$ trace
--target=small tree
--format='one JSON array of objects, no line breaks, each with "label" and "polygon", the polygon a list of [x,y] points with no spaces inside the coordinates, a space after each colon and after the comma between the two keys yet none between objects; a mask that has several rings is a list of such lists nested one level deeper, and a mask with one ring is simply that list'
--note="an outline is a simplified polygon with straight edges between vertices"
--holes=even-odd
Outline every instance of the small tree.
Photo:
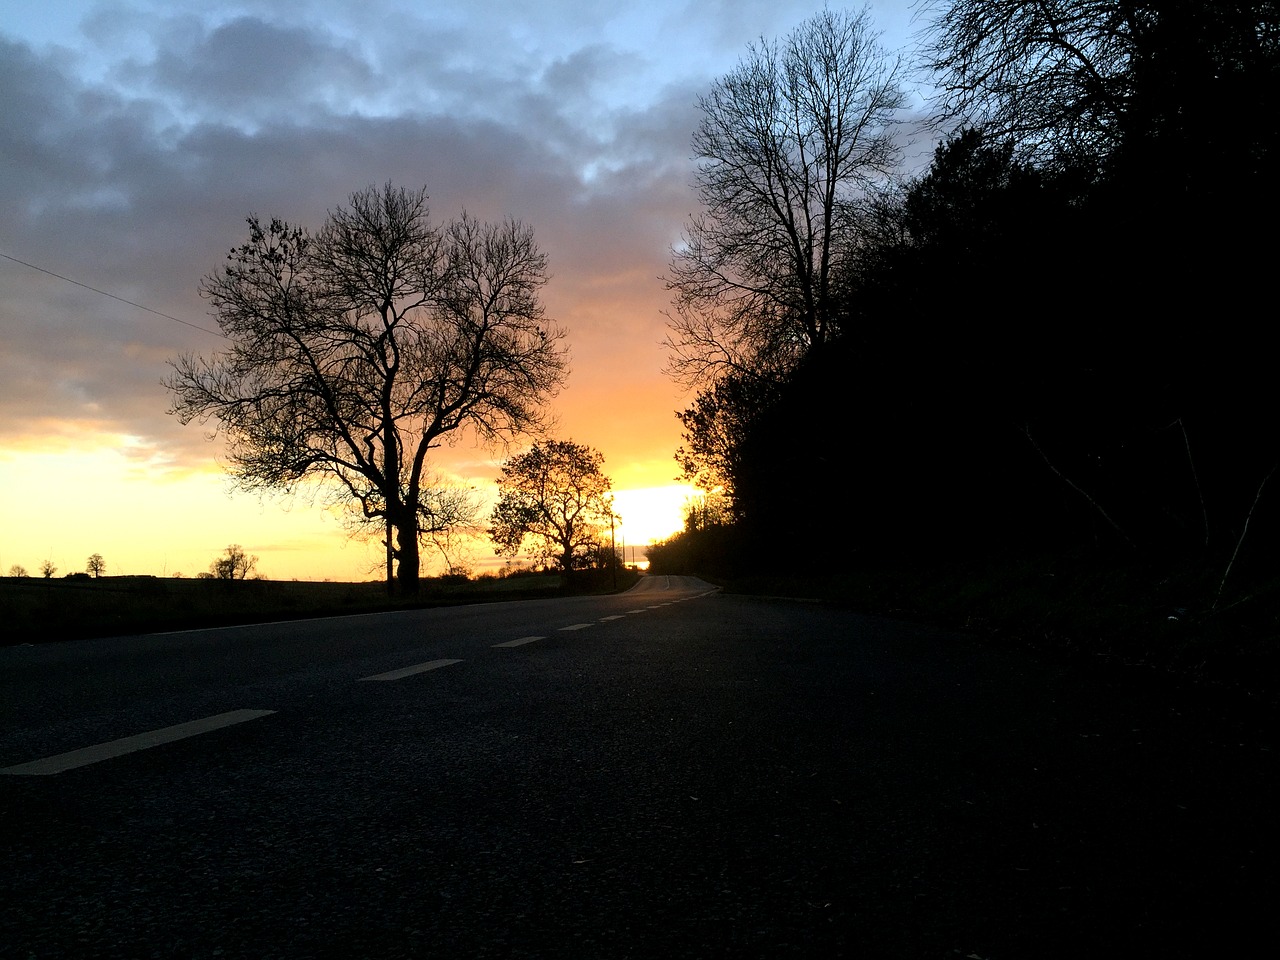
[{"label": "small tree", "polygon": [[39,569],[44,579],[51,579],[57,571],[57,567],[50,559],[42,562]]},{"label": "small tree", "polygon": [[91,577],[98,578],[104,575],[106,568],[104,559],[100,553],[95,553],[90,555],[86,562],[86,571]]},{"label": "small tree", "polygon": [[535,445],[532,449],[505,462],[498,480],[499,500],[492,513],[490,534],[500,556],[513,557],[521,552],[526,540],[531,541],[538,558],[545,563],[553,563],[565,574],[591,564],[614,518],[610,479],[602,473],[603,455],[590,447],[572,442],[551,440]]},{"label": "small tree", "polygon": [[25,567],[19,564],[13,564],[8,571],[8,576],[14,578],[24,578],[28,576],[28,572]]},{"label": "small tree", "polygon": [[257,556],[247,555],[239,544],[232,544],[227,547],[224,554],[213,561],[210,566],[210,573],[213,578],[225,580],[244,580],[254,571],[258,560]]}]

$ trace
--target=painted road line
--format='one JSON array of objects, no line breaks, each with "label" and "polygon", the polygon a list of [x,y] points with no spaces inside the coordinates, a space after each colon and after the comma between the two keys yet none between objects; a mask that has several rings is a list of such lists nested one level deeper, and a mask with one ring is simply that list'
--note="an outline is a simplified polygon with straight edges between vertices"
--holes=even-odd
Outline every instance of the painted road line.
[{"label": "painted road line", "polygon": [[496,648],[511,648],[534,642],[546,638],[542,636],[530,636],[491,645]]},{"label": "painted road line", "polygon": [[461,659],[440,659],[399,669],[376,675],[361,678],[356,682],[377,681],[392,681],[413,675],[433,670],[461,662]]},{"label": "painted road line", "polygon": [[627,614],[630,615],[638,614],[646,612],[649,608],[641,608],[638,609],[627,611]]},{"label": "painted road line", "polygon": [[582,630],[595,625],[592,623],[580,623],[578,624],[571,625],[564,627],[558,629],[562,632]]},{"label": "painted road line", "polygon": [[208,717],[64,753],[39,760],[0,769],[0,774],[19,775],[50,775],[209,732],[275,713],[275,711],[242,709]]},{"label": "painted road line", "polygon": [[602,617],[599,622],[606,622],[618,620],[623,619],[626,615],[614,615],[612,616]]}]

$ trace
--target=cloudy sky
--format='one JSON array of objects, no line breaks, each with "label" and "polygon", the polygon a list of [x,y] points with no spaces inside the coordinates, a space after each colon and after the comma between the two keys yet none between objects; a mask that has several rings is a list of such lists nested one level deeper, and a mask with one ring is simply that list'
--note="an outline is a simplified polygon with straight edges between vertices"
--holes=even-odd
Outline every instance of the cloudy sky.
[{"label": "cloudy sky", "polygon": [[[305,502],[265,501],[232,490],[219,467],[219,445],[167,414],[166,361],[182,351],[214,352],[220,343],[196,286],[245,235],[245,215],[278,216],[313,228],[354,190],[388,181],[427,188],[438,221],[467,211],[483,219],[519,218],[533,227],[553,271],[544,299],[550,315],[568,329],[573,362],[569,385],[555,403],[561,435],[603,451],[631,545],[674,531],[685,491],[673,485],[679,430],[674,414],[688,399],[663,375],[666,293],[659,277],[694,205],[688,143],[697,121],[696,97],[737,61],[753,38],[781,36],[821,8],[821,0],[652,0],[643,4],[607,4],[592,0],[242,0],[5,0],[0,39],[0,575],[17,563],[34,574],[44,559],[71,573],[98,551],[112,573],[199,573],[228,542],[242,543],[272,578],[361,579],[377,575],[378,549],[348,539],[335,517]],[[491,494],[496,454],[462,444],[443,453],[440,469]],[[879,0],[870,10],[887,46],[907,45],[912,32],[910,0]],[[478,547],[468,559],[479,568],[490,556]]]}]

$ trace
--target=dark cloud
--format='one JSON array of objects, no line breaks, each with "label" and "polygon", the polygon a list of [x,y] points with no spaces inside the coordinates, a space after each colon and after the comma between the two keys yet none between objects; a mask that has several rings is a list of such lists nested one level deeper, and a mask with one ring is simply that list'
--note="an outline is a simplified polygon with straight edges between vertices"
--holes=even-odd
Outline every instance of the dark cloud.
[{"label": "dark cloud", "polygon": [[[619,11],[575,0],[537,4],[482,0],[411,15],[391,0],[368,0],[359,5],[301,0],[284,14],[276,2],[244,0],[233,14],[182,2],[151,7],[140,1],[89,15],[86,36],[39,49],[0,35],[0,251],[194,324],[213,326],[196,286],[244,236],[245,215],[280,216],[313,228],[354,190],[388,180],[428,189],[437,219],[468,211],[485,219],[515,216],[532,224],[552,263],[547,308],[570,327],[575,369],[564,402],[567,423],[597,423],[572,409],[604,410],[618,382],[657,384],[652,433],[666,447],[643,455],[669,458],[674,444],[669,387],[660,378],[666,257],[692,207],[688,137],[696,122],[696,97],[752,36],[787,29],[811,11],[808,4],[689,4]],[[165,360],[183,350],[215,350],[217,338],[4,259],[0,262],[0,447],[119,435],[180,461],[207,461],[211,453],[200,430],[182,428],[166,413]]]},{"label": "dark cloud", "polygon": [[254,124],[271,120],[296,121],[309,110],[323,111],[327,105],[369,97],[381,84],[373,67],[362,59],[355,48],[325,35],[297,27],[281,26],[251,17],[242,17],[220,25],[191,42],[159,51],[152,63],[132,66],[124,75],[161,95],[178,98],[181,111],[202,115],[209,111],[225,118],[237,118]]},{"label": "dark cloud", "polygon": [[[575,130],[563,97],[534,94],[520,124],[445,115],[341,116],[316,110],[305,125],[292,116],[249,129],[236,115],[175,127],[164,105],[83,83],[21,45],[5,44],[0,65],[0,93],[11,106],[0,121],[0,142],[13,176],[0,185],[0,198],[11,215],[0,228],[0,251],[195,324],[213,325],[195,291],[197,283],[241,237],[246,214],[279,215],[313,227],[353,190],[389,179],[428,187],[437,218],[456,216],[464,207],[482,218],[516,216],[533,224],[558,276],[547,299],[584,334],[596,317],[573,299],[598,276],[616,278],[643,261],[651,284],[663,252],[661,231],[652,231],[653,188],[672,172],[660,146],[628,153],[594,124]],[[183,349],[216,349],[216,339],[8,261],[0,261],[6,295],[0,306],[0,439],[14,444],[33,432],[46,436],[53,423],[73,424],[82,431],[140,436],[182,454],[208,458],[203,436],[165,417],[164,360]],[[175,87],[217,74],[211,60],[190,63],[183,79],[167,78]],[[294,32],[287,61],[298,65],[317,44]],[[552,86],[562,94],[574,71],[567,63]],[[301,83],[301,69],[283,67],[285,88]],[[592,80],[590,69],[581,77],[580,96],[587,97]],[[676,133],[655,122],[654,130],[675,139]],[[240,70],[224,57],[217,70]],[[245,30],[250,24],[242,19],[227,30]],[[207,100],[233,96],[227,89]],[[585,170],[600,171],[589,183]]]}]

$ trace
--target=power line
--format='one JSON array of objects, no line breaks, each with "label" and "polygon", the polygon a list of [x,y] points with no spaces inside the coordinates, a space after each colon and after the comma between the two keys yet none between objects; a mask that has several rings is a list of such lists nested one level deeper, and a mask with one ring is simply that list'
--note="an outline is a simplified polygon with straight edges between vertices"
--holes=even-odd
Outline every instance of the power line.
[{"label": "power line", "polygon": [[224,334],[156,310],[146,306],[89,285],[4,253],[0,252],[0,257],[106,297],[169,320],[201,331],[223,339],[228,339]]}]

